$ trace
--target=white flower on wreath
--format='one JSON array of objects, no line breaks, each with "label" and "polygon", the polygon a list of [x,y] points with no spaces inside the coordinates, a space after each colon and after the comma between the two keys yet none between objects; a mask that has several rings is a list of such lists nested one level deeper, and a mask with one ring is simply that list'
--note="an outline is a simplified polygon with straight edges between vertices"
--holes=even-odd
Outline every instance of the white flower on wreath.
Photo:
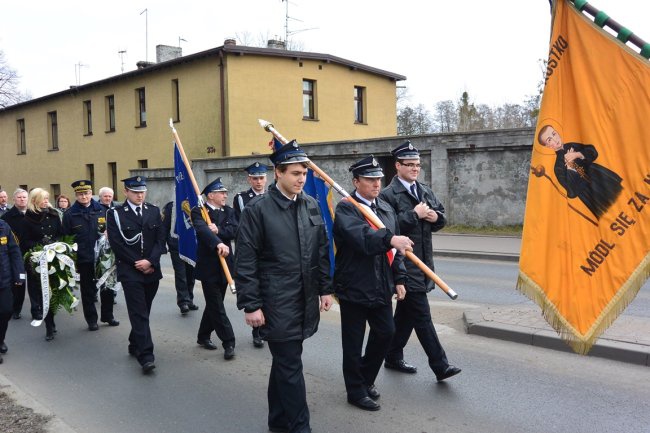
[{"label": "white flower on wreath", "polygon": [[63,288],[67,285],[67,283],[65,279],[61,278],[59,281],[59,286],[58,288],[59,290]]},{"label": "white flower on wreath", "polygon": [[48,249],[46,252],[47,263],[52,262],[56,255],[56,252],[52,249]]},{"label": "white flower on wreath", "polygon": [[58,242],[54,244],[53,250],[57,253],[61,254],[66,252],[66,248],[67,249],[65,244]]}]

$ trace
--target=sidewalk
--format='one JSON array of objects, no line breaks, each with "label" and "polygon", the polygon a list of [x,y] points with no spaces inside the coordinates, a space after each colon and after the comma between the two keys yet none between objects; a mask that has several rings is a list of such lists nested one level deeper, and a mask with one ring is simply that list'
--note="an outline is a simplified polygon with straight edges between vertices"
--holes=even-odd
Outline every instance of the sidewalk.
[{"label": "sidewalk", "polygon": [[[465,311],[463,315],[467,333],[521,343],[568,352],[572,352],[571,348],[561,340],[556,331],[551,328],[541,315],[541,311],[538,306],[505,307],[489,307],[477,310]],[[599,338],[588,355],[641,365],[650,366],[650,318],[625,315],[621,315]],[[450,234],[434,234],[434,255],[440,257],[463,257],[475,259],[518,261],[521,244],[521,238],[504,236],[485,236]]]}]

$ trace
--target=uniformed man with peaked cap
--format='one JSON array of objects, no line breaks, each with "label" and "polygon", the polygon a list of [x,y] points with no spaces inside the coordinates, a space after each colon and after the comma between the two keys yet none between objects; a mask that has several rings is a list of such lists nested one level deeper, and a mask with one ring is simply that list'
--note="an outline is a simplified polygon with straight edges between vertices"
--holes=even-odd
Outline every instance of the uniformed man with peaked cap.
[{"label": "uniformed man with peaked cap", "polygon": [[[412,244],[408,237],[401,236],[395,213],[387,203],[378,198],[384,172],[375,158],[371,155],[358,161],[349,168],[355,189],[347,200],[340,201],[336,208],[333,234],[337,249],[335,260],[334,287],[340,303],[343,358],[343,374],[349,403],[363,410],[374,411],[381,409],[378,400],[380,395],[375,386],[375,381],[395,330],[392,313],[392,296],[396,294],[398,301],[404,298],[407,275],[403,262],[405,250],[410,249]],[[374,212],[385,227],[380,229],[373,225],[352,202],[352,200]],[[370,327],[364,354],[363,347],[366,324]]]},{"label": "uniformed man with peaked cap", "polygon": [[302,361],[303,341],[317,331],[321,312],[329,309],[332,302],[330,277],[329,244],[324,224],[317,201],[303,192],[309,159],[296,142],[292,141],[274,152],[270,158],[275,167],[276,183],[270,186],[268,192],[251,200],[242,212],[236,239],[235,275],[238,308],[244,310],[247,325],[260,328],[261,337],[266,340],[273,358],[267,392],[269,411],[267,419],[269,430],[275,432],[306,433],[311,432]]},{"label": "uniformed man with peaked cap", "polygon": [[[247,180],[251,187],[247,191],[243,191],[235,195],[233,202],[233,207],[237,217],[239,220],[243,208],[255,197],[264,193],[267,182],[267,165],[256,162],[244,169],[248,173]],[[264,348],[264,342],[260,336],[258,327],[253,327],[252,331],[253,343],[254,347],[259,348]]]},{"label": "uniformed man with peaked cap", "polygon": [[97,291],[95,269],[95,244],[102,234],[99,228],[105,226],[105,209],[96,201],[92,197],[93,193],[92,189],[93,185],[90,180],[77,180],[70,185],[74,189],[76,202],[63,214],[63,230],[65,235],[73,235],[78,246],[76,262],[76,268],[80,276],[80,290],[84,316],[90,331],[98,331],[98,319],[110,326],[118,326],[119,322],[113,317],[113,295],[111,290],[104,290],[100,293],[101,303],[101,317],[99,317],[94,303]]},{"label": "uniformed man with peaked cap", "polygon": [[201,283],[206,303],[197,335],[197,344],[209,350],[214,350],[218,348],[210,339],[213,330],[222,343],[224,350],[224,359],[229,360],[235,356],[235,335],[223,303],[228,283],[218,255],[225,257],[229,269],[233,269],[233,262],[230,254],[231,242],[234,238],[238,226],[234,211],[230,206],[226,205],[227,195],[227,189],[223,184],[220,177],[206,186],[202,192],[207,199],[205,205],[210,221],[210,225],[205,221],[200,208],[196,207],[192,209],[191,214],[192,223],[195,229],[198,243],[195,276]]},{"label": "uniformed man with peaked cap", "polygon": [[149,322],[151,306],[158,289],[159,281],[162,277],[160,262],[160,257],[164,249],[165,236],[159,208],[144,201],[147,189],[145,176],[133,176],[123,180],[126,199],[124,203],[107,211],[107,227],[110,244],[116,258],[117,278],[122,284],[132,330],[129,336],[129,353],[137,358],[145,374],[150,373],[155,367],[154,347]]},{"label": "uniformed man with peaked cap", "polygon": [[[396,175],[380,195],[396,212],[401,233],[408,236],[414,242],[413,253],[430,268],[434,270],[432,239],[432,233],[442,229],[446,223],[445,210],[430,188],[417,180],[421,167],[419,150],[409,141],[405,141],[391,152],[395,159]],[[432,321],[427,293],[434,288],[434,284],[412,261],[406,261],[408,276],[405,299],[397,305],[394,317],[396,332],[385,360],[384,367],[406,373],[416,373],[418,369],[404,360],[403,350],[414,330],[428,358],[429,365],[439,382],[462,372],[460,368],[450,365],[440,342]]]}]

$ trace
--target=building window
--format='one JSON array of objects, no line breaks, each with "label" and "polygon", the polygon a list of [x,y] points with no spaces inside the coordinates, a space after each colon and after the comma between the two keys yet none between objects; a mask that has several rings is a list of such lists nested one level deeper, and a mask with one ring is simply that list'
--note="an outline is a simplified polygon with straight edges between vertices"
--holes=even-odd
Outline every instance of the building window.
[{"label": "building window", "polygon": [[95,177],[94,164],[86,164],[86,178],[91,181],[91,182],[94,186],[95,181]]},{"label": "building window", "polygon": [[109,162],[108,165],[110,176],[110,183],[111,187],[114,191],[114,198],[113,198],[116,202],[118,199],[118,194],[117,173],[117,163],[115,162]]},{"label": "building window", "polygon": [[365,87],[354,86],[354,119],[355,123],[361,124],[365,124],[366,122],[364,104],[365,106]]},{"label": "building window", "polygon": [[146,113],[145,92],[145,88],[137,88],[136,91],[136,103],[138,116],[136,120],[136,127],[146,127]]},{"label": "building window", "polygon": [[172,118],[174,122],[180,122],[180,116],[179,93],[179,84],[178,79],[173,79],[172,82]]},{"label": "building window", "polygon": [[144,160],[138,160],[138,167],[142,169],[143,167],[144,169],[148,168],[148,160],[146,159],[142,159]]},{"label": "building window", "polygon": [[48,142],[49,149],[54,151],[59,150],[58,134],[57,111],[48,112],[48,131],[49,129]]},{"label": "building window", "polygon": [[17,119],[17,153],[21,155],[26,154],[26,144],[25,123],[25,119]]},{"label": "building window", "polygon": [[[55,198],[55,201],[61,193],[61,191],[60,184],[50,184],[50,190],[51,194],[50,196]],[[50,203],[55,207],[57,207],[58,203]]]},{"label": "building window", "polygon": [[317,118],[316,107],[316,81],[304,79],[303,82],[303,119],[309,119],[313,120]]},{"label": "building window", "polygon": [[83,102],[84,124],[84,135],[92,135],[92,115],[91,102],[92,101],[88,100]]},{"label": "building window", "polygon": [[106,126],[107,124],[106,132],[115,132],[115,110],[114,95],[110,95],[105,97]]}]

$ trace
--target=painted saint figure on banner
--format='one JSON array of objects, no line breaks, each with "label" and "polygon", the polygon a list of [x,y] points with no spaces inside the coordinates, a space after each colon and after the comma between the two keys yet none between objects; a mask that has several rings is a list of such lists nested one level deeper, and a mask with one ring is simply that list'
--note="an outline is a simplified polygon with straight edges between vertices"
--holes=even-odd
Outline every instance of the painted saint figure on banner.
[{"label": "painted saint figure on banner", "polygon": [[594,162],[598,157],[598,153],[593,145],[572,142],[564,143],[560,134],[552,125],[545,125],[540,130],[537,141],[542,145],[556,152],[556,159],[554,167],[554,173],[561,186],[565,188],[568,198],[579,198],[596,218],[600,220],[602,216],[617,199],[623,188],[621,184],[622,179],[618,174],[607,168]]}]

